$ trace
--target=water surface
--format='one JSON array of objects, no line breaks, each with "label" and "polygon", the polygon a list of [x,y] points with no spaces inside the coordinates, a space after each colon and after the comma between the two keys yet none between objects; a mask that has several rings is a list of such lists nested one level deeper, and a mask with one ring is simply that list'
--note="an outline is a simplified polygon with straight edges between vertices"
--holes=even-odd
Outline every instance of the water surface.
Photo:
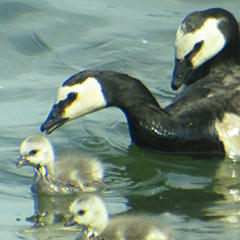
[{"label": "water surface", "polygon": [[[240,20],[240,1],[224,1],[214,0],[210,1],[182,0],[151,1],[137,0],[110,1],[104,0],[82,1],[68,0],[62,1],[56,0],[46,1],[40,0],[6,1],[0,0],[0,44],[1,54],[0,69],[1,73],[0,90],[0,150],[1,154],[0,163],[0,235],[2,239],[74,239],[78,234],[63,228],[61,214],[68,213],[68,206],[75,197],[54,197],[43,195],[34,196],[30,190],[33,172],[30,167],[17,169],[15,164],[19,154],[19,145],[26,136],[39,132],[39,128],[47,116],[54,100],[57,89],[64,80],[79,71],[87,69],[110,70],[126,73],[142,80],[154,94],[162,106],[169,104],[176,93],[171,90],[170,85],[174,57],[174,36],[178,26],[188,13],[212,7],[222,7],[232,12]],[[123,113],[117,109],[108,109],[72,122],[62,127],[49,136],[58,154],[73,150],[97,155],[106,164],[106,178],[110,187],[103,195],[111,214],[125,211],[155,213],[173,231],[175,239],[240,239],[239,220],[239,189],[239,163],[228,159],[221,160],[211,159],[205,160],[152,154],[131,145],[127,124]],[[39,220],[35,213],[48,213]]]}]

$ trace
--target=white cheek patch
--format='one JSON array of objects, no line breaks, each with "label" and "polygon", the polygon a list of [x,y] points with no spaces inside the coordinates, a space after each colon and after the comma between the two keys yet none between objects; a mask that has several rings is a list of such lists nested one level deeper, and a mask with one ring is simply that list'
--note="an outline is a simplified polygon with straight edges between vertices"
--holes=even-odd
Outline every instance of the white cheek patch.
[{"label": "white cheek patch", "polygon": [[221,51],[224,47],[226,43],[223,33],[219,30],[218,25],[223,19],[215,19],[209,18],[204,24],[201,28],[193,32],[186,33],[182,30],[185,28],[185,23],[182,23],[179,27],[176,34],[175,45],[175,55],[176,59],[183,60],[187,54],[189,54],[193,49],[195,44],[203,41],[200,51],[191,59],[191,63],[195,69],[210,59]]},{"label": "white cheek patch", "polygon": [[68,94],[72,92],[77,93],[77,98],[73,101],[71,105],[66,108],[62,117],[66,117],[72,119],[80,117],[92,112],[94,112],[105,107],[107,104],[107,102],[103,93],[101,84],[100,84],[98,80],[94,78],[87,78],[84,82],[80,84],[76,84],[72,86],[64,86],[59,88],[57,95],[57,99],[55,103],[56,104],[57,104],[62,100],[63,100],[67,99],[68,95]]},{"label": "white cheek patch", "polygon": [[238,115],[231,113],[225,113],[224,117],[223,117],[222,121],[216,120],[215,123],[215,127],[217,131],[218,135],[220,141],[222,141],[224,146],[225,152],[227,157],[234,159],[237,157],[235,156],[240,156],[240,118]]}]

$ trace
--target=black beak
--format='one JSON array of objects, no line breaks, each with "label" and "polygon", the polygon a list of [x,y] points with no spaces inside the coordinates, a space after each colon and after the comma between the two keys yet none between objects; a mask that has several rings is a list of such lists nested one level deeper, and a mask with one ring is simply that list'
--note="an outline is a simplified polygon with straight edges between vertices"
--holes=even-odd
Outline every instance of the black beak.
[{"label": "black beak", "polygon": [[70,217],[65,221],[64,225],[65,227],[74,226],[78,224],[75,220],[74,222],[74,217],[72,216]]},{"label": "black beak", "polygon": [[40,129],[42,132],[46,132],[46,134],[50,134],[55,130],[65,124],[69,119],[70,118],[67,118],[59,117],[60,114],[58,114],[59,110],[56,106],[54,106],[48,117],[44,123],[42,124]]},{"label": "black beak", "polygon": [[175,60],[175,67],[173,73],[173,78],[171,84],[172,89],[174,90],[178,90],[181,86],[182,84],[186,84],[187,80],[187,79],[189,75],[192,71],[192,70],[191,66],[187,66],[191,63],[187,64],[187,60]]},{"label": "black beak", "polygon": [[16,167],[17,166],[19,168],[20,168],[29,164],[29,162],[26,158],[21,156],[21,157],[17,159]]}]

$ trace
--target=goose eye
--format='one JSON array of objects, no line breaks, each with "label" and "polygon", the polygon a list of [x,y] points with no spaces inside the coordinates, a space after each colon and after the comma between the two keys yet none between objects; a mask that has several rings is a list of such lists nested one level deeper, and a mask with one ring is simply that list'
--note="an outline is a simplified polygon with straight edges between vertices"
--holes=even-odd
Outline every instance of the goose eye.
[{"label": "goose eye", "polygon": [[72,92],[68,94],[67,99],[72,102],[77,98],[77,93],[74,93]]},{"label": "goose eye", "polygon": [[38,150],[32,150],[29,152],[29,156],[33,156],[37,154]]},{"label": "goose eye", "polygon": [[183,72],[181,72],[178,76],[178,78],[182,78],[183,74]]},{"label": "goose eye", "polygon": [[85,212],[84,210],[79,210],[78,213],[78,215],[82,216],[83,214],[84,216]]}]

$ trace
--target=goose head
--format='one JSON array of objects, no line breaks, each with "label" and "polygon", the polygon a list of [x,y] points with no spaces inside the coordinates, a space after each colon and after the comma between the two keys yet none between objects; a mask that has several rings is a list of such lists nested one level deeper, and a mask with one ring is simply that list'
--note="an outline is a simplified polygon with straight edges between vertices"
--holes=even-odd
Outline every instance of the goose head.
[{"label": "goose head", "polygon": [[42,132],[46,131],[47,134],[49,134],[64,124],[69,121],[83,116],[92,112],[94,112],[103,108],[107,105],[106,99],[100,82],[94,74],[90,75],[90,71],[86,71],[79,74],[74,75],[63,83],[58,90],[56,100],[48,117],[41,127]]},{"label": "goose head", "polygon": [[48,140],[48,139],[43,136],[37,135],[33,135],[28,137],[21,143],[20,148],[20,153],[21,157],[19,158],[17,164],[15,165],[19,168],[29,164],[35,167],[38,165],[43,165],[47,167],[52,168],[52,166],[54,162],[54,155],[53,148],[51,144]]},{"label": "goose head", "polygon": [[91,194],[82,194],[82,196],[74,201],[69,208],[71,215],[71,217],[66,221],[65,226],[71,226],[76,224],[91,227],[93,231],[95,236],[101,233],[107,225],[108,221],[108,213],[105,205],[102,199],[99,197],[95,195]]},{"label": "goose head", "polygon": [[140,81],[125,74],[109,71],[101,71],[89,70],[78,73],[66,80],[58,90],[56,100],[48,117],[41,127],[41,131],[49,134],[62,125],[69,121],[97,111],[104,108],[112,106],[119,107],[125,114],[127,118],[137,112],[140,112],[139,108],[144,105],[153,105],[158,108],[160,108],[156,100],[149,91]]},{"label": "goose head", "polygon": [[173,72],[172,87],[175,91],[183,84],[188,85],[207,75],[214,68],[221,65],[222,67],[228,61],[239,61],[239,35],[238,24],[233,15],[224,9],[216,8],[214,9],[210,9],[203,11],[193,12],[186,17],[180,25],[176,33],[175,44],[175,67]]}]

